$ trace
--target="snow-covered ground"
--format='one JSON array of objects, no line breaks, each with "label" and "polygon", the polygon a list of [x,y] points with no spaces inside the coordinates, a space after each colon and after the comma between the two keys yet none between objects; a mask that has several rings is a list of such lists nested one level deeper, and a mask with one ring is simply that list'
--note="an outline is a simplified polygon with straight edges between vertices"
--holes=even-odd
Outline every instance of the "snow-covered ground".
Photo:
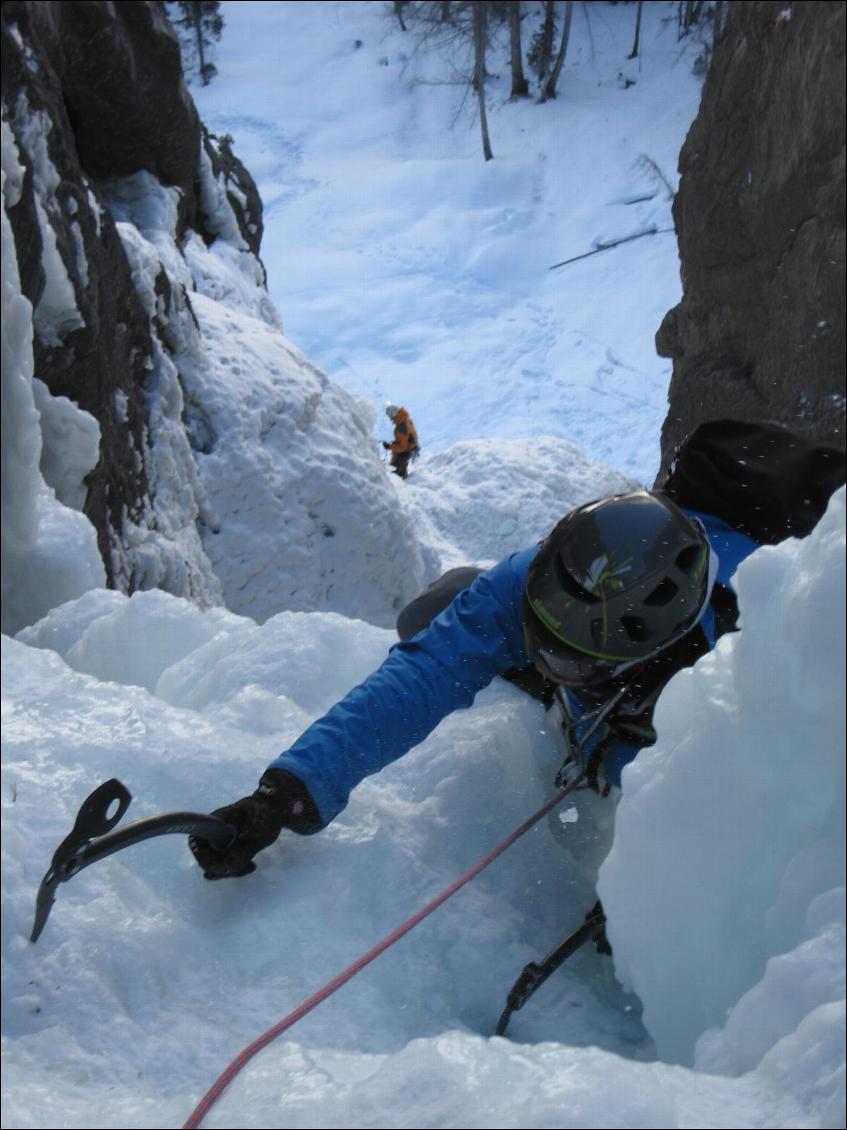
[{"label": "snow-covered ground", "polygon": [[[36,399],[26,352],[31,313],[4,269],[4,519],[17,589],[47,602],[20,612],[29,627],[3,642],[3,1127],[177,1126],[237,1053],[471,866],[548,798],[562,752],[552,719],[511,685],[493,685],[407,756],[356,790],[349,806],[319,837],[282,836],[248,879],[207,884],[179,838],[152,840],[95,865],[64,885],[38,945],[29,943],[36,887],[84,798],[101,781],[118,776],[136,796],[128,819],[175,808],[205,811],[251,791],[264,765],[383,658],[393,641],[390,586],[377,609],[381,568],[420,578],[462,562],[487,563],[538,538],[564,509],[654,474],[668,370],[652,351],[652,334],[680,287],[672,236],[653,235],[545,276],[554,261],[669,215],[661,192],[647,201],[637,155],[648,153],[669,177],[698,93],[666,4],[646,4],[643,63],[628,62],[634,6],[577,6],[572,49],[556,103],[505,105],[506,69],[491,85],[494,162],[482,163],[477,132],[455,87],[413,85],[416,70],[436,63],[413,55],[387,4],[227,4],[218,79],[197,98],[209,126],[232,133],[266,200],[265,266],[290,341],[273,337],[273,312],[249,311],[227,246],[188,252],[207,353],[187,348],[180,369],[220,440],[216,465],[197,463],[207,491],[233,523],[218,568],[224,586],[278,520],[302,532],[303,495],[272,490],[245,514],[243,469],[274,468],[264,429],[284,402],[301,420],[275,452],[294,471],[326,450],[327,425],[308,430],[311,393],[361,415],[355,482],[371,481],[369,428],[384,397],[408,402],[427,450],[408,481],[379,480],[374,512],[413,531],[408,544],[348,555],[348,600],[369,593],[361,620],[307,607],[331,607],[305,561],[301,604],[207,609],[158,590],[126,596],[103,589],[91,530],[40,478],[38,408],[91,437],[71,407]],[[620,800],[580,793],[353,981],[251,1061],[203,1123],[223,1127],[835,1127],[844,1126],[844,490],[810,538],[757,552],[738,572],[744,630],[669,685],[656,715],[661,741],[626,770]],[[581,950],[511,1021],[508,1040],[491,1036],[514,978],[581,921],[600,891],[609,917],[614,960]],[[319,485],[317,529],[351,492],[342,466]],[[145,242],[170,256],[166,223],[147,226]],[[37,586],[23,568],[36,543],[46,572]],[[372,406],[335,391],[306,357]],[[237,402],[230,389],[248,390],[255,375],[255,404]]]},{"label": "snow-covered ground", "polygon": [[[671,365],[656,355],[653,340],[664,313],[680,298],[677,248],[670,231],[643,238],[553,271],[549,267],[605,241],[672,226],[667,180],[675,187],[678,151],[699,101],[699,84],[692,73],[693,52],[677,42],[675,7],[661,2],[645,5],[641,56],[630,61],[635,10],[625,5],[577,5],[559,99],[539,106],[533,98],[509,104],[510,74],[504,53],[492,54],[487,91],[494,160],[484,163],[473,98],[456,76],[469,73],[466,51],[446,55],[423,48],[411,22],[405,34],[384,3],[241,3],[223,6],[227,24],[215,54],[221,77],[195,95],[209,129],[234,137],[234,148],[256,178],[266,210],[262,256],[287,334],[335,380],[381,407],[386,398],[409,407],[426,453],[472,438],[560,436],[634,477],[651,482],[658,467],[658,440]],[[533,14],[523,28],[526,47],[537,24]]]}]

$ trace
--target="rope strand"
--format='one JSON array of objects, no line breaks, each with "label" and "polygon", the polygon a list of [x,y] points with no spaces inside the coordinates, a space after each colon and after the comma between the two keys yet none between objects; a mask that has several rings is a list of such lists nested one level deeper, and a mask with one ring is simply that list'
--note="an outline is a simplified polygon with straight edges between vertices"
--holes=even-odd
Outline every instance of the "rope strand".
[{"label": "rope strand", "polygon": [[193,1130],[200,1126],[206,1114],[245,1065],[264,1048],[351,979],[355,975],[411,930],[497,858],[549,812],[582,781],[584,774],[580,773],[480,861],[385,938],[243,1050],[217,1079],[184,1124],[183,1130]]}]

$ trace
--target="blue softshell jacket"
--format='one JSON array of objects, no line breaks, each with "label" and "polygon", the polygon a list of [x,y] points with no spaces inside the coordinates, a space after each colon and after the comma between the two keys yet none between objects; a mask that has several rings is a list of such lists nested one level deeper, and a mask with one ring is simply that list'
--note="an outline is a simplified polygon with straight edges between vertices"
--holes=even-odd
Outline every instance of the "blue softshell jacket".
[{"label": "blue softshell jacket", "polygon": [[[522,596],[529,566],[538,551],[538,545],[513,554],[477,578],[428,627],[410,640],[394,645],[380,667],[303,733],[294,745],[271,762],[269,768],[282,769],[303,780],[325,823],[329,823],[346,805],[354,787],[419,744],[454,710],[471,706],[477,693],[505,670],[531,666],[523,641]],[[702,522],[719,561],[717,580],[728,586],[739,563],[755,549],[758,544],[711,516],[687,510]],[[639,750],[619,741],[606,755],[604,773],[606,780],[619,786],[621,769]],[[711,645],[715,643],[712,611],[708,610],[700,622]]]}]

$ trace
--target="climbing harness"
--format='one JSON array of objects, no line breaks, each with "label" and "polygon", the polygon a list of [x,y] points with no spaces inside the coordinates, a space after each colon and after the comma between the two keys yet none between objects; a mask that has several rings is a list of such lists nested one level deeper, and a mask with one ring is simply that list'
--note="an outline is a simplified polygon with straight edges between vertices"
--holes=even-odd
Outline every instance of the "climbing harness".
[{"label": "climbing harness", "polygon": [[[585,786],[599,792],[598,775],[607,743],[608,734],[601,737],[593,748],[588,747],[590,740],[625,697],[631,686],[628,682],[607,699],[592,710],[575,715],[567,693],[559,686],[554,692],[563,714],[562,730],[565,738],[566,757],[555,779],[556,787],[562,788],[574,764],[578,766],[586,777]],[[588,727],[580,733],[582,727]],[[609,793],[606,787],[604,795]]]}]

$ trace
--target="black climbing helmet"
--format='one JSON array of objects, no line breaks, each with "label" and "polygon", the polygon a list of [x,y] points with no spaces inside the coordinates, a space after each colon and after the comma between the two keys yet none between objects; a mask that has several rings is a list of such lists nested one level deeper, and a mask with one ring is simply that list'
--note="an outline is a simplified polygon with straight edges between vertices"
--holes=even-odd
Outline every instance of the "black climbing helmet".
[{"label": "black climbing helmet", "polygon": [[710,594],[709,545],[704,528],[663,495],[644,490],[610,497],[581,506],[566,516],[545,540],[529,569],[524,595],[524,628],[528,653],[544,674],[566,686],[588,686],[609,680],[676,641],[698,622]]}]

